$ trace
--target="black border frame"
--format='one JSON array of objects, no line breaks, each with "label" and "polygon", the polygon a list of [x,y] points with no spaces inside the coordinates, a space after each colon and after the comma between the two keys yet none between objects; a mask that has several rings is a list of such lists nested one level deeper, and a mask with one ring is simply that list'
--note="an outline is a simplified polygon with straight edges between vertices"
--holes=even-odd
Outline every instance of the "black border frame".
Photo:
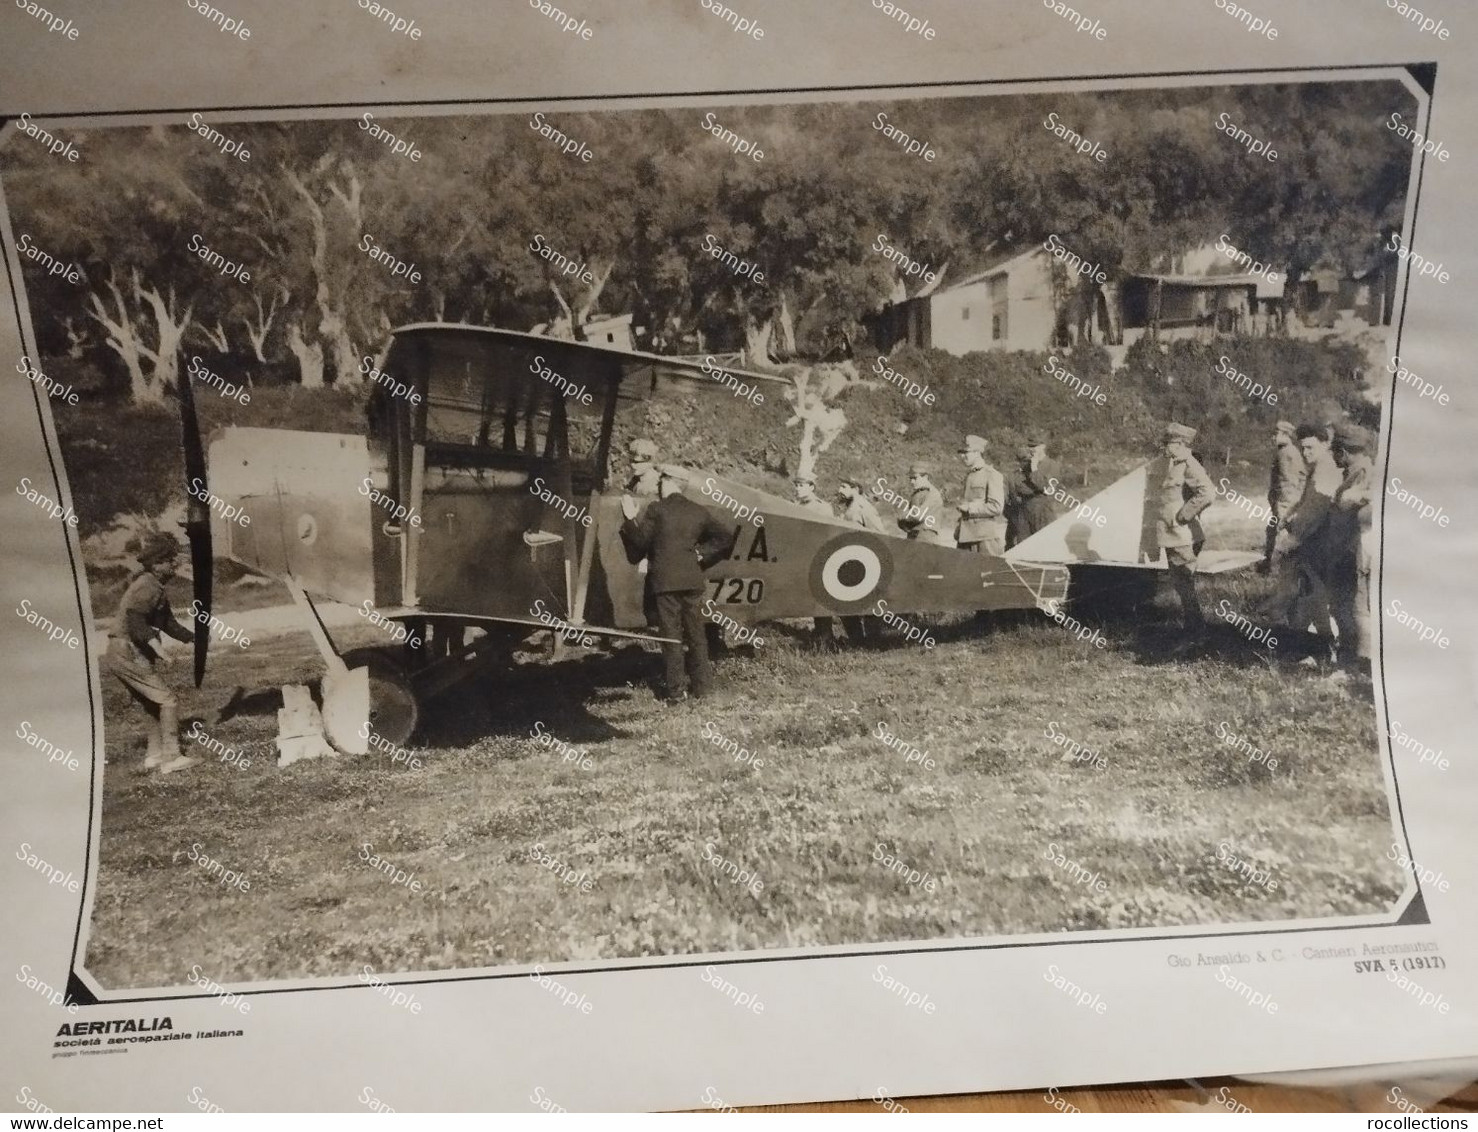
[{"label": "black border frame", "polygon": [[[33,119],[93,118],[106,119],[197,112],[235,113],[274,110],[345,110],[363,107],[408,108],[485,107],[506,104],[639,101],[735,96],[889,92],[1090,82],[1107,83],[1128,79],[1210,79],[1223,76],[1265,76],[1392,69],[1405,70],[1428,96],[1423,136],[1429,136],[1438,64],[1434,61],[1205,70],[1126,72],[904,83],[635,92],[616,94],[536,95],[479,98],[203,106],[94,111],[54,111],[30,113]],[[1159,934],[1124,937],[899,947],[888,950],[819,951],[811,954],[677,957],[600,967],[558,967],[561,976],[768,962],[799,962],[872,956],[995,950],[1017,948],[1273,936],[1326,931],[1372,930],[1431,923],[1415,864],[1411,864],[1415,894],[1390,923],[1277,928],[1194,934]],[[93,756],[88,793],[89,807],[82,887],[67,973],[65,1005],[85,1006],[212,999],[212,993],[99,998],[83,978],[77,959],[93,866],[93,815],[97,808],[100,725],[91,695],[95,673],[85,633],[83,653],[87,673]],[[327,991],[436,983],[474,982],[529,977],[527,971],[418,977],[404,971],[370,984],[363,981],[231,991],[240,996]],[[6,256],[6,279],[23,349],[28,328],[34,343],[34,328],[21,315],[20,300],[23,284]],[[59,498],[61,493],[58,457],[47,434],[41,390],[31,383],[43,443]],[[1388,480],[1398,381],[1393,377],[1382,411],[1388,441],[1381,482]],[[1414,146],[1416,170],[1408,248],[1414,243],[1427,153]],[[76,547],[63,530],[81,625],[87,623]],[[1386,743],[1398,820],[1410,859],[1410,848],[1393,749]],[[1372,598],[1379,605],[1385,554],[1385,492],[1381,496],[1382,537],[1379,544]],[[1399,356],[1411,280],[1410,261],[1406,263],[1395,342]],[[1381,632],[1378,663],[1384,677],[1384,636]],[[19,115],[0,114],[0,130]],[[1380,699],[1390,718],[1384,679]]]}]

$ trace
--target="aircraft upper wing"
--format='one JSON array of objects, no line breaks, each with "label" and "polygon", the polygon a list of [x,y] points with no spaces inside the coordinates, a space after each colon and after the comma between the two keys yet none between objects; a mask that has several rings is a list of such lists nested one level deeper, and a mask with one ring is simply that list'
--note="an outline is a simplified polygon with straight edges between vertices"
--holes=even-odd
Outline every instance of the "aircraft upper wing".
[{"label": "aircraft upper wing", "polygon": [[793,384],[786,376],[727,365],[716,355],[670,356],[620,348],[612,345],[543,336],[514,330],[445,323],[417,323],[395,328],[391,333],[397,337],[431,331],[459,333],[478,336],[489,345],[531,356],[543,356],[551,367],[565,373],[579,373],[591,368],[618,367],[622,386],[620,396],[624,399],[642,399],[673,385],[743,398],[759,393],[768,401]]}]

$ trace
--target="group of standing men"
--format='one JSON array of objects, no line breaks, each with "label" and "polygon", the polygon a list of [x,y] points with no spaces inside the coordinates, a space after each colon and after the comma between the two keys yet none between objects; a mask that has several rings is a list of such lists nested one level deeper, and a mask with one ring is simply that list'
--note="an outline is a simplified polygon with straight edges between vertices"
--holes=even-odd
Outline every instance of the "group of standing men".
[{"label": "group of standing men", "polygon": [[[1312,627],[1327,655],[1347,668],[1368,668],[1370,652],[1369,591],[1371,564],[1371,492],[1374,479],[1370,435],[1356,423],[1294,425],[1280,420],[1275,427],[1274,454],[1268,496],[1270,511],[1261,573],[1278,572],[1278,585],[1262,612],[1268,622],[1302,631]],[[1156,503],[1156,542],[1165,554],[1170,578],[1181,604],[1187,644],[1196,645],[1204,636],[1205,622],[1196,591],[1195,571],[1205,540],[1199,517],[1218,495],[1209,475],[1190,450],[1197,430],[1174,422],[1163,431],[1161,455],[1149,466],[1148,489]],[[1332,639],[1331,621],[1339,639]]]},{"label": "group of standing men", "polygon": [[[1304,631],[1312,626],[1329,655],[1346,667],[1368,666],[1370,651],[1369,606],[1372,468],[1370,435],[1355,423],[1301,425],[1280,420],[1276,429],[1263,574],[1279,563],[1279,584],[1267,611],[1268,620]],[[1058,467],[1046,456],[1045,441],[1035,436],[1017,452],[1016,468],[1009,479],[986,461],[986,440],[969,434],[959,450],[967,470],[953,523],[927,462],[910,465],[911,496],[897,525],[908,537],[996,556],[1054,521]],[[1180,602],[1187,646],[1204,639],[1205,621],[1194,580],[1206,537],[1199,518],[1218,496],[1212,479],[1190,449],[1198,430],[1174,421],[1163,430],[1159,452],[1147,471],[1155,537],[1153,550],[1163,551],[1171,584]],[[856,480],[843,480],[838,491],[844,519],[885,534],[884,523]],[[816,495],[812,478],[796,479],[797,501],[830,515],[833,509]]]},{"label": "group of standing men", "polygon": [[[837,494],[842,507],[840,518],[881,534],[902,532],[908,538],[998,556],[1056,518],[1049,486],[1058,474],[1056,465],[1046,455],[1046,441],[1034,436],[1016,453],[1016,464],[1009,478],[987,461],[985,438],[967,434],[958,453],[967,470],[958,502],[949,508],[931,479],[935,469],[926,461],[916,461],[909,467],[910,497],[897,523],[898,531],[890,531],[859,480],[842,479]],[[797,503],[828,516],[837,517],[831,505],[815,494],[815,482],[812,476],[798,476],[795,481]]]},{"label": "group of standing men", "polygon": [[[1293,425],[1281,420],[1276,429],[1263,574],[1277,570],[1278,586],[1264,612],[1269,621],[1316,633],[1331,656],[1347,667],[1369,666],[1372,466],[1369,434],[1354,423]],[[835,496],[841,512],[816,492],[815,477],[804,473],[794,479],[795,501],[808,510],[882,534],[892,534],[996,556],[1053,522],[1057,466],[1047,457],[1045,440],[1034,436],[1019,450],[1010,479],[988,462],[986,440],[971,433],[958,450],[966,471],[959,500],[947,508],[926,461],[910,465],[910,496],[892,532],[859,479],[841,479]],[[732,541],[733,531],[681,494],[684,476],[656,464],[655,444],[639,439],[627,447],[634,468],[623,504],[627,521],[621,530],[630,558],[650,562],[648,583],[662,635],[688,643],[666,648],[667,694],[683,699],[689,686],[700,696],[709,687],[708,649],[698,602],[704,566]],[[1210,477],[1190,449],[1198,430],[1173,421],[1165,428],[1147,480],[1156,549],[1164,552],[1170,581],[1180,603],[1187,644],[1199,644],[1206,630],[1194,576],[1205,539],[1200,517],[1218,495]],[[859,640],[867,634],[864,617],[842,617],[847,636]],[[816,636],[831,640],[832,619],[817,618]],[[644,507],[637,496],[660,497]]]},{"label": "group of standing men", "polygon": [[1275,453],[1268,496],[1271,511],[1261,572],[1276,574],[1277,585],[1264,611],[1269,620],[1318,635],[1322,650],[1345,667],[1368,668],[1370,656],[1370,580],[1372,557],[1372,492],[1375,480],[1369,433],[1355,423],[1298,425],[1280,420],[1274,436]]},{"label": "group of standing men", "polygon": [[[640,437],[627,443],[627,454],[632,471],[624,486],[622,539],[630,561],[644,564],[647,607],[662,636],[676,643],[664,645],[665,695],[670,701],[702,696],[712,687],[706,627],[700,611],[703,569],[731,544],[734,530],[713,519],[706,509],[681,495],[686,477],[681,470],[658,464],[656,444]],[[910,498],[892,531],[859,479],[841,479],[836,494],[837,507],[816,493],[815,477],[805,472],[794,477],[795,502],[807,510],[881,534],[895,535],[997,556],[1055,519],[1050,485],[1058,473],[1056,464],[1046,457],[1046,440],[1034,436],[1017,453],[1016,465],[1009,479],[987,461],[985,438],[968,434],[958,452],[966,470],[960,499],[949,509],[931,479],[933,468],[922,460],[910,465]],[[861,641],[868,635],[867,617],[843,615],[840,619],[848,640]],[[815,638],[828,645],[834,641],[834,619],[820,616],[814,620]]]}]

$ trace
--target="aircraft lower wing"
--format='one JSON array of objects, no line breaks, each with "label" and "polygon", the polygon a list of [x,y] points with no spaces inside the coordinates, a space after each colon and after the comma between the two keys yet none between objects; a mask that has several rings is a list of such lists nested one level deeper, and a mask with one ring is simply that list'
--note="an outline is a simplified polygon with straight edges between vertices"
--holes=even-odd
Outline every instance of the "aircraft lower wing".
[{"label": "aircraft lower wing", "polygon": [[[1257,552],[1229,550],[1206,550],[1198,557],[1196,569],[1197,574],[1215,574],[1226,573],[1245,568],[1262,559],[1262,554]],[[1068,561],[1066,565],[1085,565],[1153,571],[1166,571],[1167,565],[1163,557],[1159,561],[1145,562],[1127,562],[1085,559],[1077,561]],[[1012,561],[1018,561],[1023,565],[1063,565],[1057,562],[1041,562],[1013,557]]]},{"label": "aircraft lower wing", "polygon": [[535,618],[529,618],[443,613],[415,608],[398,607],[376,610],[377,614],[390,620],[401,621],[412,619],[443,619],[474,624],[483,623],[520,625],[535,629],[565,632],[566,636],[574,636],[587,633],[595,636],[677,643],[675,639],[646,633],[588,624],[568,624],[567,630]]}]

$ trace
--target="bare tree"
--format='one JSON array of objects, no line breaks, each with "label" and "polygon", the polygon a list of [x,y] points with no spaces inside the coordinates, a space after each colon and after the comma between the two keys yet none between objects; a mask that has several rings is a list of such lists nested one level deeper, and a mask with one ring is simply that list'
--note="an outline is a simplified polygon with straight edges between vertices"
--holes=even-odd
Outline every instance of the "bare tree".
[{"label": "bare tree", "polygon": [[285,302],[290,296],[286,288],[282,287],[272,296],[270,306],[264,311],[260,294],[253,292],[253,298],[257,313],[255,321],[248,315],[242,315],[241,320],[253,349],[254,358],[260,363],[265,363],[264,346],[278,310],[279,299]]},{"label": "bare tree", "polygon": [[[326,363],[330,358],[335,382],[348,386],[359,379],[356,351],[350,334],[346,296],[341,292],[336,295],[330,284],[332,273],[329,258],[329,224],[323,207],[293,169],[283,166],[283,172],[292,188],[304,201],[313,236],[313,248],[310,259],[315,281],[315,296],[319,317],[317,328],[320,356]],[[351,163],[345,161],[340,169],[347,180],[347,190],[332,181],[326,182],[329,193],[342,210],[356,239],[362,231],[362,186]],[[314,167],[314,175],[320,175],[334,161],[334,154],[328,153]],[[301,363],[305,355],[293,348]],[[298,339],[302,341],[302,330],[300,325],[297,330]]]},{"label": "bare tree", "polygon": [[[131,309],[115,277],[111,276],[106,283],[116,314],[110,310],[96,291],[89,292],[90,316],[108,331],[107,343],[122,359],[130,376],[130,395],[136,403],[162,404],[177,379],[180,341],[192,323],[193,304],[180,313],[172,285],[166,300],[155,287],[143,287],[138,271],[131,271],[130,294],[137,309]],[[144,305],[153,316],[155,345],[151,348],[143,339]],[[150,372],[144,373],[144,361],[153,363]]]},{"label": "bare tree", "polygon": [[299,363],[301,385],[305,388],[321,388],[324,383],[324,359],[322,346],[317,340],[310,342],[303,337],[301,323],[295,320],[288,327],[287,340],[289,348]]},{"label": "bare tree", "polygon": [[230,346],[223,326],[219,318],[213,331],[202,324],[197,324],[195,329],[215,347],[219,353],[226,354],[230,352]]},{"label": "bare tree", "polygon": [[585,341],[584,326],[588,321],[615,267],[615,259],[594,270],[592,282],[578,300],[578,305],[573,307],[563,294],[554,278],[549,278],[548,285],[562,312],[562,316],[555,319],[550,325],[549,336],[569,338],[579,341]]},{"label": "bare tree", "polygon": [[73,360],[83,358],[87,343],[86,327],[79,328],[76,324],[74,317],[69,316],[64,319],[64,328],[68,341],[67,356]]},{"label": "bare tree", "polygon": [[831,446],[848,423],[846,415],[835,403],[846,391],[862,383],[854,362],[844,361],[813,366],[787,366],[781,372],[792,379],[793,388],[786,391],[785,398],[793,407],[793,415],[785,422],[787,427],[801,425],[799,461],[796,474],[814,476],[817,458]]}]

